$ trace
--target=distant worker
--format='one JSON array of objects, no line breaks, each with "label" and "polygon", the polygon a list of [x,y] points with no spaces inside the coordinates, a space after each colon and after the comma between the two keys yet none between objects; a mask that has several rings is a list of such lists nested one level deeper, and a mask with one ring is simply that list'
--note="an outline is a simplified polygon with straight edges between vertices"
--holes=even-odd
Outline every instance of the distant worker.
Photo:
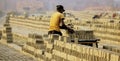
[{"label": "distant worker", "polygon": [[49,29],[48,34],[57,34],[61,36],[62,36],[62,34],[60,30],[61,29],[69,30],[67,31],[70,33],[74,33],[74,30],[73,30],[69,28],[65,25],[63,19],[64,21],[64,16],[63,12],[65,11],[63,6],[62,5],[58,5],[56,6],[57,12],[54,13],[51,17],[50,21],[50,25]]},{"label": "distant worker", "polygon": [[101,17],[99,15],[95,15],[91,18],[95,19],[99,19]]},{"label": "distant worker", "polygon": [[118,15],[116,13],[113,13],[112,17],[114,18]]}]

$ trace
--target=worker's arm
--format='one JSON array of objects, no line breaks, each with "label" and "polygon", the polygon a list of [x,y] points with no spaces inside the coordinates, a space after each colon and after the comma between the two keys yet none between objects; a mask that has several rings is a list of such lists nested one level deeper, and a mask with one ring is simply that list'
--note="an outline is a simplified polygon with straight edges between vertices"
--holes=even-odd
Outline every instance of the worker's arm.
[{"label": "worker's arm", "polygon": [[62,21],[61,22],[62,26],[59,27],[62,29],[68,30],[69,33],[74,33],[74,30],[66,26],[64,22],[64,18],[60,20]]},{"label": "worker's arm", "polygon": [[64,18],[61,19],[61,24],[60,28],[63,29],[67,29],[69,28],[65,25],[64,20]]}]

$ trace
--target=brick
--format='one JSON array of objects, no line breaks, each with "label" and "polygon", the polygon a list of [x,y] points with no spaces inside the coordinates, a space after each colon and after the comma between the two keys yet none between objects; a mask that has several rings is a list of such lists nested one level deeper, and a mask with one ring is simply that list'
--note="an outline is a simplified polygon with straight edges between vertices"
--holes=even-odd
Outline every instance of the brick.
[{"label": "brick", "polygon": [[111,54],[111,55],[110,59],[111,57],[110,61],[120,61],[119,58],[119,56],[115,54]]},{"label": "brick", "polygon": [[60,57],[65,58],[63,59],[67,59],[67,54],[62,52],[60,52]]},{"label": "brick", "polygon": [[35,49],[35,51],[34,51],[36,55],[43,55],[44,51],[39,49]]},{"label": "brick", "polygon": [[63,41],[64,39],[64,37],[63,36],[59,36],[59,41]]},{"label": "brick", "polygon": [[49,38],[52,39],[58,40],[59,39],[59,35],[55,34],[53,34],[49,35]]},{"label": "brick", "polygon": [[64,42],[70,42],[70,40],[71,42],[70,37],[66,37],[65,35],[64,40]]},{"label": "brick", "polygon": [[72,44],[70,43],[66,43],[65,45],[65,49],[66,48],[71,50],[72,48]]},{"label": "brick", "polygon": [[52,54],[50,53],[45,52],[45,57],[49,58],[50,60],[52,58]]},{"label": "brick", "polygon": [[70,57],[66,60],[73,61],[75,60],[75,56],[69,55],[67,56]]},{"label": "brick", "polygon": [[53,44],[47,44],[46,47],[52,49],[53,48]]}]

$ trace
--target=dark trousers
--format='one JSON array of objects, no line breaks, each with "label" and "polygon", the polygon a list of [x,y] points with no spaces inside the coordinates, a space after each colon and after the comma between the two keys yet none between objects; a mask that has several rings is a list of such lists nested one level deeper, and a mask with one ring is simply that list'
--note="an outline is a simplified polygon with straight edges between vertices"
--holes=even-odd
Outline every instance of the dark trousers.
[{"label": "dark trousers", "polygon": [[58,31],[52,30],[53,31],[48,31],[48,35],[51,34],[57,34],[61,36],[62,36],[62,33]]}]

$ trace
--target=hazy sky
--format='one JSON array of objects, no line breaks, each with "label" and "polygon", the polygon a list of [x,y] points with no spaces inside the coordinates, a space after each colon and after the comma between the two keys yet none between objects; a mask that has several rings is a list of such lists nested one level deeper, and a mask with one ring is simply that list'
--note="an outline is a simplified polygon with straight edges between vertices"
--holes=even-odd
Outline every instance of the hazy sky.
[{"label": "hazy sky", "polygon": [[19,8],[17,5],[19,2],[23,2],[25,3],[21,3],[21,6],[26,4],[26,7],[28,3],[28,7],[32,6],[33,5],[35,6],[30,9],[33,9],[35,7],[40,7],[36,5],[39,4],[39,3],[36,4],[36,1],[42,2],[44,6],[43,9],[52,10],[54,9],[56,5],[60,4],[64,6],[66,10],[67,9],[80,10],[91,7],[104,6],[116,6],[120,7],[120,3],[119,5],[120,1],[120,0],[0,0],[0,9],[1,9],[16,10],[14,9]]}]

